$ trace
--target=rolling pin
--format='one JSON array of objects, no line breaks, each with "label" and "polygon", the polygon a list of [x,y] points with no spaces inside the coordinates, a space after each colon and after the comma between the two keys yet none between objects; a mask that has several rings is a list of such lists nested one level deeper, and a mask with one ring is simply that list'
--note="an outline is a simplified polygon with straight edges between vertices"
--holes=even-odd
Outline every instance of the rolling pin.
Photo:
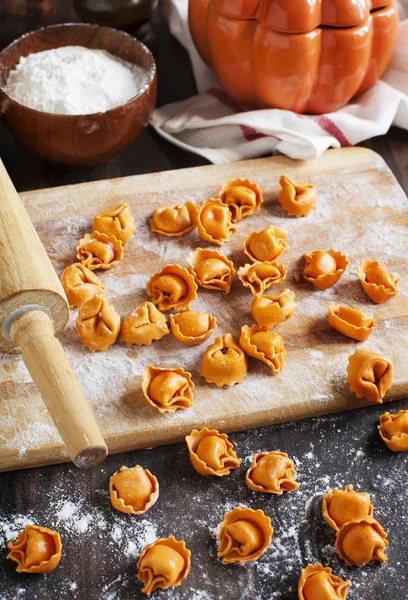
[{"label": "rolling pin", "polygon": [[107,455],[107,448],[93,415],[77,381],[62,347],[56,336],[65,328],[69,318],[69,308],[63,288],[39,238],[1,160],[0,161],[0,352],[7,353],[21,352],[23,360],[44,401],[73,461],[78,467],[87,468],[100,463]]}]

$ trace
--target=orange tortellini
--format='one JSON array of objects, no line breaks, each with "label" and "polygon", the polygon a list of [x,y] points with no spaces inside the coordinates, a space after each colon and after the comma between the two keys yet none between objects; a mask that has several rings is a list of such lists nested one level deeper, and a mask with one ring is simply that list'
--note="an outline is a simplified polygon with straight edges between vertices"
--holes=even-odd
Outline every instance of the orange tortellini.
[{"label": "orange tortellini", "polygon": [[289,216],[302,217],[308,215],[316,204],[317,195],[317,191],[315,186],[311,184],[307,184],[292,180],[292,179],[285,175],[282,175],[280,179],[281,190],[279,196],[279,202],[282,208],[286,211]]},{"label": "orange tortellini", "polygon": [[355,565],[361,567],[378,562],[385,563],[387,559],[384,550],[388,544],[387,535],[379,523],[372,516],[366,516],[346,522],[337,532],[335,546],[340,558],[346,562],[349,566]]},{"label": "orange tortellini", "polygon": [[354,308],[331,304],[328,310],[328,322],[331,327],[346,336],[359,341],[366,341],[376,326],[375,318],[366,314],[359,308]]},{"label": "orange tortellini", "polygon": [[362,261],[357,270],[358,277],[364,290],[371,299],[377,303],[382,303],[398,294],[398,290],[397,287],[400,280],[399,274],[388,271],[385,265],[377,261],[367,260]]},{"label": "orange tortellini", "polygon": [[192,406],[193,402],[193,392],[194,384],[190,374],[181,368],[168,368],[156,367],[149,365],[145,370],[142,376],[142,391],[149,405],[154,407],[161,413],[169,412],[173,413],[178,409],[183,409]]},{"label": "orange tortellini", "polygon": [[191,345],[199,344],[205,341],[209,338],[216,327],[216,319],[209,313],[188,310],[184,310],[176,314],[170,316],[170,322],[172,334],[176,340],[184,344]]},{"label": "orange tortellini", "polygon": [[266,295],[254,298],[251,305],[251,313],[259,327],[264,327],[271,329],[275,326],[291,317],[296,308],[295,293],[289,289],[286,288],[276,295]]},{"label": "orange tortellini", "polygon": [[401,410],[394,414],[386,413],[380,416],[380,424],[378,428],[381,437],[390,450],[395,452],[408,451],[408,410]]},{"label": "orange tortellini", "polygon": [[204,240],[220,245],[224,244],[229,238],[232,233],[236,232],[236,228],[232,223],[230,209],[219,199],[210,198],[199,207],[197,218],[197,225],[200,237]]},{"label": "orange tortellini", "polygon": [[379,354],[368,349],[362,348],[358,348],[353,355],[349,356],[347,370],[347,380],[349,384],[350,390],[356,394],[357,398],[366,398],[371,402],[378,403],[382,403],[386,392],[391,388],[393,377],[393,365],[391,361]]},{"label": "orange tortellini", "polygon": [[198,207],[191,202],[188,202],[171,206],[167,206],[155,209],[152,217],[150,220],[151,231],[167,236],[182,236],[187,234],[195,228],[197,219]]},{"label": "orange tortellini", "polygon": [[187,576],[190,570],[191,554],[187,548],[184,541],[178,541],[172,536],[168,536],[170,537],[158,539],[144,548],[137,564],[138,574],[138,578],[144,585],[141,591],[150,596],[157,588],[166,589],[179,586]]},{"label": "orange tortellini", "polygon": [[161,339],[170,332],[167,323],[166,317],[156,308],[152,302],[144,302],[132,312],[122,321],[119,340],[129,345],[133,344],[140,345],[151,345],[152,341]]},{"label": "orange tortellini", "polygon": [[291,491],[297,489],[300,484],[295,481],[296,473],[293,462],[285,452],[259,452],[253,458],[252,463],[246,474],[246,481],[249,488],[255,491],[280,495],[285,491]]},{"label": "orange tortellini", "polygon": [[116,238],[116,236],[98,232],[94,230],[91,234],[87,234],[80,240],[76,250],[77,252],[76,256],[79,261],[90,270],[102,269],[107,270],[116,265],[123,257],[123,246],[121,241]]},{"label": "orange tortellini", "polygon": [[218,251],[209,249],[198,248],[188,256],[187,261],[190,270],[198,286],[209,289],[218,290],[228,294],[231,288],[232,278],[235,273],[234,266],[232,262]]},{"label": "orange tortellini", "polygon": [[239,467],[242,461],[237,457],[232,444],[225,433],[220,433],[216,430],[211,430],[206,427],[200,430],[194,430],[185,438],[188,449],[191,462],[197,472],[205,476],[211,475],[221,477],[229,474],[231,470]]},{"label": "orange tortellini", "polygon": [[134,235],[135,227],[134,217],[132,217],[129,204],[122,203],[111,210],[105,211],[100,213],[94,217],[93,226],[94,231],[97,231],[109,235],[113,235],[125,245]]},{"label": "orange tortellini", "polygon": [[225,385],[232,386],[242,382],[247,375],[247,360],[244,352],[235,342],[231,334],[226,334],[216,338],[213,344],[208,347],[203,356],[200,371],[200,375],[209,383],[215,383],[219,388]]},{"label": "orange tortellini", "polygon": [[137,465],[130,468],[123,466],[110,477],[109,487],[111,502],[114,508],[122,512],[135,515],[142,514],[152,507],[157,500],[159,495],[159,485],[156,477],[148,470]]},{"label": "orange tortellini", "polygon": [[89,269],[81,263],[75,263],[70,265],[65,269],[60,278],[70,307],[74,306],[80,308],[86,300],[96,295],[103,295],[105,287],[102,281]]},{"label": "orange tortellini", "polygon": [[248,508],[235,507],[231,512],[225,513],[224,520],[221,524],[218,536],[219,546],[217,554],[224,564],[238,563],[244,563],[254,561],[261,557],[270,545],[272,538],[273,530],[270,518],[266,516],[262,510],[255,510]]},{"label": "orange tortellini", "polygon": [[305,279],[321,290],[326,289],[338,281],[348,266],[349,262],[346,256],[340,252],[331,249],[326,251],[318,250],[304,254],[305,265],[303,273]]},{"label": "orange tortellini", "polygon": [[269,262],[257,262],[245,265],[238,270],[238,276],[241,282],[244,286],[249,288],[254,296],[259,296],[271,286],[281,283],[286,277],[287,271],[283,264],[280,264],[275,261]]},{"label": "orange tortellini", "polygon": [[192,275],[184,268],[176,264],[171,264],[165,266],[161,271],[153,275],[149,280],[147,284],[148,293],[152,298],[153,304],[161,311],[167,311],[171,309],[179,310],[182,308],[189,308],[191,303],[197,296],[197,286]]},{"label": "orange tortellini", "polygon": [[78,333],[83,343],[91,352],[107,350],[110,346],[116,342],[119,334],[121,322],[120,317],[114,308],[104,296],[97,295],[87,300],[79,310],[76,325]]},{"label": "orange tortellini", "polygon": [[332,489],[323,496],[322,507],[322,515],[327,524],[336,531],[346,523],[352,520],[372,515],[373,511],[373,506],[371,503],[370,495],[366,492],[358,492],[354,490],[352,485],[347,485],[344,490],[336,489]]},{"label": "orange tortellini", "polygon": [[313,565],[308,565],[302,571],[298,585],[298,596],[299,600],[346,600],[348,589],[353,584],[348,580],[345,581],[333,574],[331,569],[327,567],[325,569],[320,563]]},{"label": "orange tortellini", "polygon": [[17,540],[8,544],[9,553],[7,557],[17,563],[17,572],[22,573],[41,574],[50,572],[56,568],[61,559],[62,545],[59,533],[47,528],[35,525],[25,525],[25,531],[19,533]]},{"label": "orange tortellini", "polygon": [[227,182],[219,192],[219,196],[223,203],[227,205],[232,214],[232,222],[236,223],[243,218],[248,216],[259,210],[263,201],[262,193],[258,186],[249,179],[242,179],[238,179]]},{"label": "orange tortellini", "polygon": [[243,245],[245,254],[249,257],[251,261],[266,262],[270,262],[276,260],[289,246],[286,241],[287,231],[278,227],[273,225],[270,225],[260,232],[254,232],[245,237]]},{"label": "orange tortellini", "polygon": [[265,327],[258,327],[256,324],[251,326],[243,326],[241,329],[241,334],[239,342],[241,347],[247,355],[258,359],[267,364],[274,374],[278,374],[283,369],[285,353],[284,344],[280,335],[274,332],[270,331]]}]

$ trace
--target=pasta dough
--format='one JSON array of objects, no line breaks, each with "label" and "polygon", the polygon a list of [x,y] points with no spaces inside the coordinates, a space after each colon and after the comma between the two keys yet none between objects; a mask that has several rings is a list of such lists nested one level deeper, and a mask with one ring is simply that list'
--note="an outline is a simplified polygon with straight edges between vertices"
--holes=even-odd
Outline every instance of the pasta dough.
[{"label": "pasta dough", "polygon": [[313,565],[308,564],[306,568],[302,570],[298,585],[298,596],[299,600],[346,600],[348,589],[352,584],[349,580],[345,581],[333,574],[331,569],[327,567],[325,569],[320,563]]},{"label": "pasta dough", "polygon": [[60,278],[70,307],[74,306],[80,308],[86,300],[96,295],[103,295],[105,287],[102,281],[89,269],[80,263],[75,263],[70,265],[65,269]]},{"label": "pasta dough", "polygon": [[364,348],[358,348],[353,355],[349,356],[347,370],[347,379],[351,391],[355,393],[358,398],[366,397],[370,401],[376,403],[382,403],[386,392],[391,388],[393,377],[393,366],[392,362],[380,354]]},{"label": "pasta dough", "polygon": [[331,304],[329,307],[328,320],[331,327],[350,338],[360,341],[366,341],[372,332],[376,327],[376,323],[374,317],[366,314],[359,308],[354,308]]},{"label": "pasta dough", "polygon": [[246,474],[246,481],[249,488],[257,492],[264,492],[278,495],[282,495],[284,491],[291,491],[297,489],[300,484],[295,481],[296,473],[293,462],[286,453],[280,452],[262,452],[256,454],[253,458],[252,463]]},{"label": "pasta dough", "polygon": [[275,261],[269,262],[256,262],[252,264],[247,264],[238,270],[238,276],[241,282],[244,286],[249,288],[254,296],[259,296],[273,285],[276,285],[282,282],[286,277],[287,271],[283,264],[280,264]]},{"label": "pasta dough", "polygon": [[379,263],[378,261],[366,260],[362,261],[357,270],[358,277],[364,290],[371,299],[377,303],[381,303],[398,294],[397,286],[399,282],[400,278],[398,274],[389,272],[384,264]]},{"label": "pasta dough", "polygon": [[232,335],[228,333],[223,336],[216,337],[215,342],[208,347],[203,356],[200,371],[200,375],[209,383],[214,383],[219,387],[226,385],[229,386],[242,382],[247,375],[247,362],[245,354],[242,350],[235,342]]},{"label": "pasta dough", "polygon": [[222,291],[229,294],[231,288],[232,278],[235,273],[235,270],[232,262],[218,251],[209,249],[197,248],[194,252],[190,253],[187,259],[189,269],[198,285],[204,288]]},{"label": "pasta dough", "polygon": [[165,312],[171,309],[179,310],[182,308],[190,308],[191,303],[197,296],[197,286],[192,275],[188,271],[177,264],[171,264],[165,266],[160,272],[153,275],[149,280],[147,284],[148,293],[152,298],[152,302],[161,311]]},{"label": "pasta dough", "polygon": [[123,466],[110,477],[109,487],[112,506],[119,511],[129,514],[138,515],[144,513],[155,504],[159,495],[159,485],[156,477],[148,470],[138,465],[130,468]]},{"label": "pasta dough", "polygon": [[83,343],[91,352],[107,350],[110,346],[116,342],[120,329],[120,317],[113,307],[104,296],[97,295],[87,300],[79,310],[76,322],[76,327],[79,335]]},{"label": "pasta dough", "polygon": [[241,329],[241,334],[239,342],[241,347],[247,355],[258,359],[267,364],[274,374],[278,374],[283,369],[285,353],[284,344],[280,335],[274,332],[270,331],[265,327],[258,327],[256,324],[251,326],[243,326]]},{"label": "pasta dough", "polygon": [[209,338],[216,327],[216,320],[210,313],[192,311],[188,310],[184,310],[174,315],[170,315],[170,320],[171,330],[175,339],[180,342],[189,345],[194,345],[199,344],[205,341]]},{"label": "pasta dough", "polygon": [[158,539],[144,548],[139,559],[137,564],[138,574],[138,578],[145,585],[141,590],[149,596],[152,592],[159,588],[166,589],[179,586],[187,576],[190,570],[190,560],[191,552],[187,549],[184,541],[177,541],[173,536],[169,536],[171,537]]},{"label": "pasta dough", "polygon": [[231,213],[228,207],[219,199],[210,198],[199,207],[197,218],[197,225],[200,237],[204,240],[220,245],[224,244],[229,238],[232,233],[236,232],[236,227],[232,224],[231,217]]},{"label": "pasta dough", "polygon": [[394,414],[386,413],[380,416],[380,424],[378,428],[381,437],[388,447],[391,450],[395,452],[408,451],[408,410],[401,410]]},{"label": "pasta dough", "polygon": [[154,407],[161,413],[169,412],[173,413],[178,409],[183,409],[192,406],[193,402],[193,392],[194,384],[190,374],[181,368],[168,368],[156,367],[149,365],[142,374],[142,390],[148,404]]},{"label": "pasta dough", "polygon": [[338,281],[348,266],[349,262],[346,256],[340,252],[331,249],[327,251],[317,250],[304,254],[305,265],[303,274],[305,279],[321,290],[326,289]]},{"label": "pasta dough", "polygon": [[262,510],[253,510],[249,508],[245,508],[235,507],[232,512],[225,513],[224,520],[221,524],[218,536],[219,546],[217,554],[224,564],[229,564],[238,562],[243,563],[254,561],[261,557],[270,545],[273,533],[273,530],[270,518],[266,516]]},{"label": "pasta dough", "polygon": [[113,235],[125,245],[134,235],[135,227],[134,219],[131,214],[131,210],[129,205],[125,203],[121,203],[120,205],[110,210],[102,212],[95,216],[93,223],[93,227],[94,231],[98,231],[105,234]]},{"label": "pasta dough", "polygon": [[236,223],[243,218],[251,215],[255,212],[259,210],[263,201],[262,193],[259,187],[249,179],[241,179],[239,178],[226,183],[219,192],[219,196],[223,203],[227,205],[232,214],[232,222]]},{"label": "pasta dough", "polygon": [[385,547],[388,545],[387,536],[380,524],[372,516],[367,516],[350,521],[344,524],[337,532],[335,546],[340,558],[344,560],[348,566],[356,565],[360,568],[378,561],[382,563],[386,563],[387,557],[384,552]]},{"label": "pasta dough", "polygon": [[271,329],[275,326],[291,317],[296,308],[295,293],[287,288],[286,288],[276,295],[266,295],[254,298],[251,305],[251,312],[254,319],[257,323],[259,327],[264,327]]},{"label": "pasta dough", "polygon": [[273,225],[270,225],[260,232],[254,232],[245,237],[243,245],[245,254],[253,261],[268,262],[276,260],[289,246],[286,241],[287,231]]},{"label": "pasta dough", "polygon": [[187,234],[193,230],[196,226],[198,207],[191,202],[171,206],[167,206],[155,209],[150,220],[151,231],[167,236],[182,236]]},{"label": "pasta dough", "polygon": [[152,341],[161,339],[166,335],[170,333],[167,323],[166,317],[156,308],[152,302],[144,302],[126,317],[122,322],[119,338],[119,340],[129,345],[133,344],[140,345],[151,345]]},{"label": "pasta dough", "polygon": [[231,470],[239,467],[242,461],[237,457],[232,444],[225,433],[220,433],[216,430],[211,430],[206,427],[200,430],[194,430],[185,438],[191,462],[197,472],[205,476],[211,475],[221,477],[229,474]]},{"label": "pasta dough", "polygon": [[358,519],[368,516],[372,516],[373,510],[373,506],[371,503],[370,495],[366,492],[355,492],[352,485],[347,485],[344,490],[332,489],[323,496],[322,509],[322,515],[327,524],[336,531],[346,523],[354,519]]},{"label": "pasta dough", "polygon": [[290,216],[300,217],[308,215],[316,204],[317,195],[317,191],[315,186],[311,184],[307,184],[292,180],[287,175],[282,175],[280,179],[281,190],[279,196],[279,202],[281,206],[287,213]]},{"label": "pasta dough", "polygon": [[78,243],[76,256],[79,261],[90,270],[102,269],[107,270],[116,265],[123,257],[123,249],[122,242],[113,235],[93,231],[91,234],[86,234]]},{"label": "pasta dough", "polygon": [[55,569],[61,560],[62,545],[59,533],[47,528],[36,525],[25,525],[25,531],[19,533],[17,540],[8,544],[9,553],[8,558],[17,563],[17,567],[16,571],[19,573],[32,573],[30,574],[48,573]]}]

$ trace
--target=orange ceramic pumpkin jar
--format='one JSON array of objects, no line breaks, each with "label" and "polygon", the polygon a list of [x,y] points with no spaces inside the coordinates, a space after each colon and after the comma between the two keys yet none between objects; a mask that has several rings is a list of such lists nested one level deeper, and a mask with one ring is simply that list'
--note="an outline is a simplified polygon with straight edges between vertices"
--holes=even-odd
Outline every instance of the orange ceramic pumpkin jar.
[{"label": "orange ceramic pumpkin jar", "polygon": [[198,50],[204,60],[212,69],[228,94],[238,102],[247,107],[274,107],[308,113],[322,113],[335,111],[343,106],[354,96],[372,86],[383,73],[390,59],[398,20],[395,0],[189,0],[189,23],[192,36]]}]

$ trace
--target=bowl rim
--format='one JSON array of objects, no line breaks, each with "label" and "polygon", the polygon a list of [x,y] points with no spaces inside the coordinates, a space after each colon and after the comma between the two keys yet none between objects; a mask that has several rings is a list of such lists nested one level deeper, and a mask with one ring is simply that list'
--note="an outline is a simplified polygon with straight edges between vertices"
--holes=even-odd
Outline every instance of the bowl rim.
[{"label": "bowl rim", "polygon": [[[26,33],[17,38],[0,51],[0,65],[2,62],[3,54],[29,36],[48,30],[53,29],[76,27],[81,27],[101,30],[101,29],[113,31],[133,40],[135,42],[140,45],[142,49],[151,60],[151,66],[146,70],[149,79],[146,85],[139,93],[120,105],[117,105],[105,111],[87,113],[73,114],[53,113],[36,109],[23,104],[13,98],[6,93],[3,86],[0,84],[0,94],[4,95],[7,101],[15,104],[27,111],[53,118],[77,119],[80,118],[95,118],[110,114],[130,104],[145,94],[155,84],[157,77],[157,69],[155,60],[153,54],[146,45],[137,38],[127,32],[117,28],[89,23],[80,23],[70,22],[45,26]],[[0,100],[0,116],[5,112],[1,106],[2,102]],[[122,58],[115,53],[109,53],[118,58]]]}]

